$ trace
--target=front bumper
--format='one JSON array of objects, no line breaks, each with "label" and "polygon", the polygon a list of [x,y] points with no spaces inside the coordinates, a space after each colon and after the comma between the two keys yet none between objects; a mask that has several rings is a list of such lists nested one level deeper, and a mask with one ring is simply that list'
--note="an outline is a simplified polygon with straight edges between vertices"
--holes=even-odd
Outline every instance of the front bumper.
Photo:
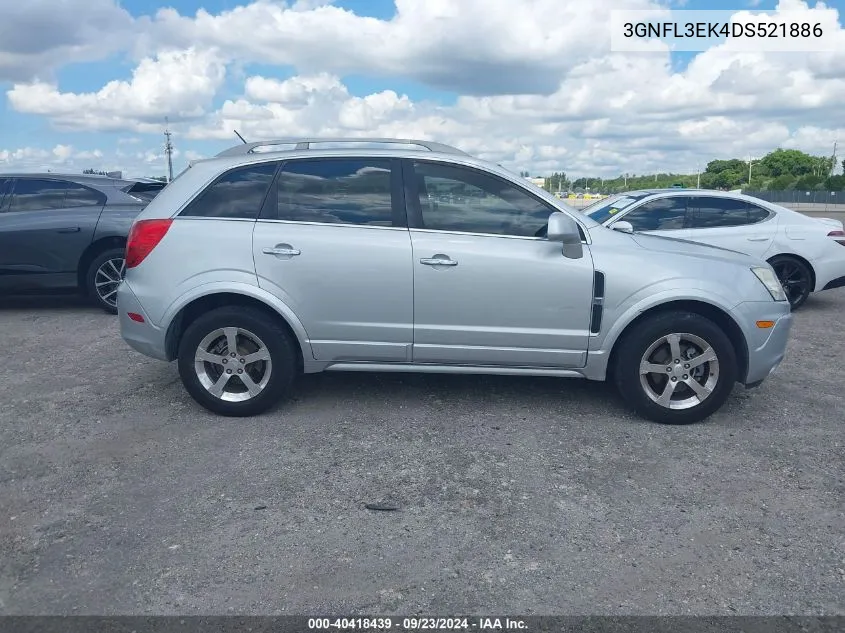
[{"label": "front bumper", "polygon": [[[165,342],[166,332],[150,323],[149,318],[134,293],[125,280],[118,286],[117,297],[117,304],[121,336],[128,345],[137,351],[147,356],[161,360],[168,361]],[[139,322],[128,317],[130,313],[141,315],[145,321]]]},{"label": "front bumper", "polygon": [[[740,382],[749,387],[755,387],[762,383],[780,364],[785,356],[793,321],[788,302],[749,302],[737,306],[743,314],[743,322],[748,348],[748,365],[746,375]],[[774,321],[774,326],[770,328],[759,328],[755,325],[757,321]]]}]

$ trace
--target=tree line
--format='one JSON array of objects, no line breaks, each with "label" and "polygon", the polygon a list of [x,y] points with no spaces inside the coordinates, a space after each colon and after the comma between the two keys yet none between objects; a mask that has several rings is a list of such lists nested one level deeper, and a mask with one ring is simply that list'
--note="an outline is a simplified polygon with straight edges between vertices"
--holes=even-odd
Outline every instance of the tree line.
[{"label": "tree line", "polygon": [[[730,190],[741,188],[754,191],[767,190],[816,190],[845,191],[845,159],[841,160],[842,174],[833,176],[836,158],[815,156],[794,149],[777,149],[757,160],[748,161],[742,159],[712,160],[700,174],[700,184],[701,188]],[[563,172],[556,172],[545,178],[544,188],[553,192],[586,191],[608,193],[651,188],[666,188],[679,185],[688,188],[695,188],[699,183],[699,175],[666,173],[621,175],[615,178],[582,177],[572,180]],[[522,172],[526,177],[529,172]]]}]

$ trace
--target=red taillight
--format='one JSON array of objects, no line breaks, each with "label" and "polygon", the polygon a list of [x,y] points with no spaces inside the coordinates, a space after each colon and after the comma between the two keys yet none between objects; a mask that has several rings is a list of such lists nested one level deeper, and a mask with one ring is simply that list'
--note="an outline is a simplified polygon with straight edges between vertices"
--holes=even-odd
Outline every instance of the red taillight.
[{"label": "red taillight", "polygon": [[172,223],[172,219],[137,220],[131,227],[127,241],[125,258],[126,268],[132,268],[138,266],[150,253],[166,234]]},{"label": "red taillight", "polygon": [[828,233],[828,237],[832,237],[838,243],[845,246],[845,231],[839,230],[835,230]]}]

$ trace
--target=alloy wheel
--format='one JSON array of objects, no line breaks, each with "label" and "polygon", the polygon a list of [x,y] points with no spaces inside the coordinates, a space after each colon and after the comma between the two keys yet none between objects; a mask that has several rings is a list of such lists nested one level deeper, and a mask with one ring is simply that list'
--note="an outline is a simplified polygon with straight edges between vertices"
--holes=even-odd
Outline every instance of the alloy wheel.
[{"label": "alloy wheel", "polygon": [[197,347],[194,358],[194,369],[201,385],[214,397],[227,402],[242,402],[254,398],[264,390],[269,382],[272,370],[271,356],[264,342],[255,334],[245,329],[237,327],[217,328],[205,336]]},{"label": "alloy wheel", "polygon": [[652,343],[642,356],[639,369],[641,386],[648,397],[662,407],[679,410],[693,407],[703,403],[713,392],[719,380],[719,361],[715,351],[703,338],[687,333],[673,333],[661,337]]},{"label": "alloy wheel", "polygon": [[788,259],[781,259],[773,263],[773,268],[784,289],[790,304],[794,305],[802,300],[802,299],[808,292],[811,281],[805,268],[795,262]]},{"label": "alloy wheel", "polygon": [[117,289],[123,278],[125,270],[125,258],[114,258],[104,261],[97,270],[94,277],[94,287],[99,299],[105,304],[111,307],[116,307],[117,299]]}]

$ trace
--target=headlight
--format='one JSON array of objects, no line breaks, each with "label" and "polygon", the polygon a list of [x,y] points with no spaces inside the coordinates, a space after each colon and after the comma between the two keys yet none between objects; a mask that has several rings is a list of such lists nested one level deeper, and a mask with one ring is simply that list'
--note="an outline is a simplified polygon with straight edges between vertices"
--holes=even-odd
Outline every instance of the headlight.
[{"label": "headlight", "polygon": [[750,269],[766,288],[775,301],[787,301],[787,297],[783,288],[779,280],[772,269],[767,267],[755,267]]}]

